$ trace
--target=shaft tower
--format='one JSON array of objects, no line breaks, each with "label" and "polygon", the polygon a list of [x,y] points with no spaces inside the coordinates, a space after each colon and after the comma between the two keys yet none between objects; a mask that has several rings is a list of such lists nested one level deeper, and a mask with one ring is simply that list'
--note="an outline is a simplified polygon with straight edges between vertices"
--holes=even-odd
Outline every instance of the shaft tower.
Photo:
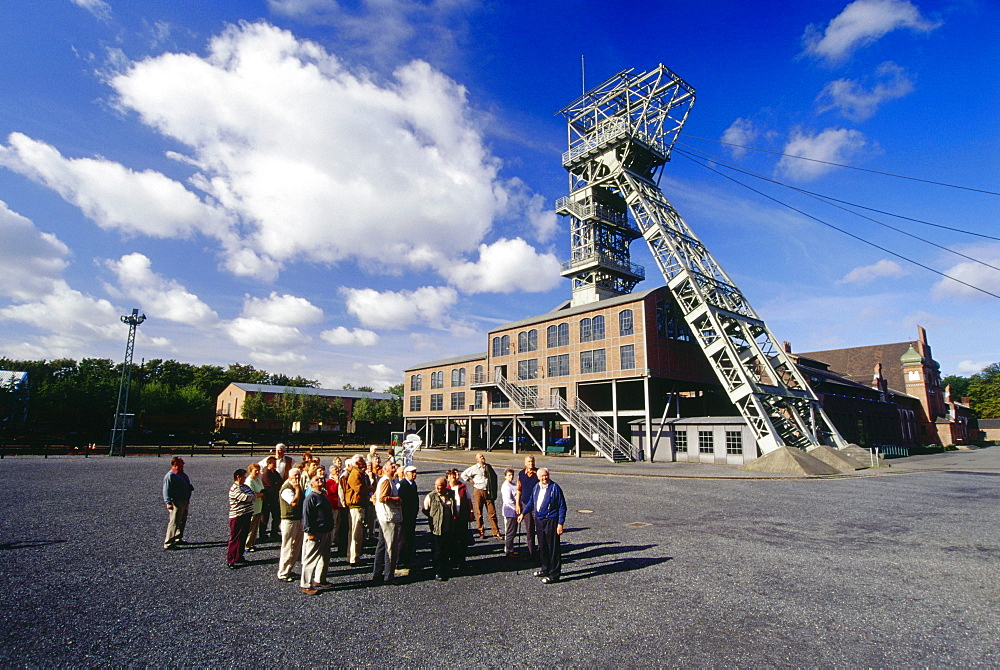
[{"label": "shaft tower", "polygon": [[766,454],[786,445],[805,449],[824,444],[840,448],[846,445],[802,375],[736,286],[659,189],[659,177],[696,98],[694,89],[662,64],[640,75],[625,69],[560,111],[568,123],[569,147],[561,159],[570,176],[570,195],[557,203],[557,212],[571,217],[573,255],[562,273],[574,279],[574,304],[631,291],[642,277],[631,269],[627,242],[644,236],[680,311],[726,392],[754,433],[760,450]]}]

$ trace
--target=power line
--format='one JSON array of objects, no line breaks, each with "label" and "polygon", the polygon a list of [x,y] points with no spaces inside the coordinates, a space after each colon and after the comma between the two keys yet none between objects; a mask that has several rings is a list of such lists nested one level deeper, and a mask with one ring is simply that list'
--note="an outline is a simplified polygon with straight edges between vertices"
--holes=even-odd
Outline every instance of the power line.
[{"label": "power line", "polygon": [[[809,195],[828,201],[836,202],[900,219],[932,227],[991,240],[1000,241],[1000,237],[985,234],[935,223],[883,210],[836,198],[797,187],[792,186],[776,180],[771,180],[776,183]],[[769,179],[758,174],[741,168],[732,162],[704,151],[686,143],[678,142],[679,146],[687,147],[716,162],[724,164],[753,176],[758,176],[763,179]]]},{"label": "power line", "polygon": [[996,294],[964,281],[898,253],[876,244],[836,226],[750,186],[730,176],[723,173],[691,156],[681,154],[687,159],[749,190],[778,204],[861,242],[938,275],[959,283],[981,293],[1000,299],[1000,295]]},{"label": "power line", "polygon": [[702,137],[681,133],[682,136],[750,150],[765,153],[803,160],[860,171],[941,186],[992,195],[1000,196],[1000,192],[996,192],[983,189],[952,184],[870,169],[812,158],[779,152]]},{"label": "power line", "polygon": [[[1000,268],[991,264],[932,241],[860,213],[852,211],[846,207],[831,202],[824,196],[807,191],[742,168],[720,158],[718,162],[729,169],[802,193],[827,204],[859,217],[947,252],[1000,272]],[[676,150],[682,155],[690,159],[693,157],[683,150]],[[699,152],[706,155],[711,159],[716,159],[706,152]]]}]

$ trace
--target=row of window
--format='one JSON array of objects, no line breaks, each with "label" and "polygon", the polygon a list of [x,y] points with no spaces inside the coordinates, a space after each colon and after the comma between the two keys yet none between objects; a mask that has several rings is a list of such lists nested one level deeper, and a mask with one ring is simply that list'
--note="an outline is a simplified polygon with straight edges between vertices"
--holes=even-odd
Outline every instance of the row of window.
[{"label": "row of window", "polygon": [[[451,370],[451,387],[457,387],[466,386],[466,368],[459,368]],[[435,389],[444,388],[444,371],[436,371],[430,373],[430,388]],[[423,375],[419,374],[415,374],[410,376],[410,391],[421,391]],[[478,366],[477,371],[482,372],[482,366]]]},{"label": "row of window", "polygon": [[[606,338],[605,323],[605,316],[599,315],[594,317],[583,318],[579,323],[579,341],[583,343],[602,340]],[[552,348],[568,346],[570,342],[569,327],[568,323],[550,325],[546,329],[546,348]],[[518,354],[538,350],[538,333],[535,328],[518,333]],[[511,354],[511,338],[509,334],[492,338],[491,348],[493,357],[507,356]],[[634,334],[634,323],[633,312],[630,308],[619,312],[619,336],[628,336]]]},{"label": "row of window", "polygon": [[[726,453],[730,455],[742,455],[743,451],[742,438],[742,433],[739,431],[725,431],[726,447]],[[713,431],[698,431],[698,452],[704,454],[714,454],[714,435]],[[677,431],[674,436],[674,445],[677,452],[688,452],[688,435],[687,431]]]},{"label": "row of window", "polygon": [[[580,375],[606,371],[606,355],[604,349],[584,351],[580,353]],[[570,374],[569,354],[546,357],[546,373],[548,377],[566,376]],[[517,380],[530,380],[539,378],[537,358],[518,361]],[[626,370],[636,369],[634,344],[619,347],[619,369]],[[452,370],[452,386],[464,386],[466,382],[466,370],[462,368]],[[431,372],[431,389],[444,388],[444,371]],[[410,377],[410,391],[422,391],[422,375],[416,374]],[[477,381],[483,374],[483,366],[476,366]]]},{"label": "row of window", "polygon": [[[466,407],[466,392],[454,392],[450,394],[450,410],[464,410]],[[429,411],[440,411],[444,409],[444,393],[429,394]],[[422,396],[411,396],[409,400],[409,411],[416,412],[422,411]],[[471,409],[481,409],[483,405],[483,392],[477,390],[474,394],[474,403]]]},{"label": "row of window", "polygon": [[[603,372],[607,370],[605,349],[596,349],[580,352],[579,357],[579,374],[589,374]],[[548,377],[566,376],[571,374],[570,367],[570,354],[553,355],[546,358],[546,372]],[[619,369],[624,370],[634,369],[636,365],[634,344],[620,346],[619,351]],[[521,379],[530,379],[535,377],[521,377]],[[519,362],[519,373],[521,367]]]}]

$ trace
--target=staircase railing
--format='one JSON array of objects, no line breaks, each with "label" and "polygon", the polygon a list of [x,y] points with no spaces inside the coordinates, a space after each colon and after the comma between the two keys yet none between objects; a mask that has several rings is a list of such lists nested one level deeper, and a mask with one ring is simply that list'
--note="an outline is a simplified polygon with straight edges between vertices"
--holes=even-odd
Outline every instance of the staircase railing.
[{"label": "staircase railing", "polygon": [[524,387],[519,387],[509,382],[504,376],[498,374],[493,377],[498,389],[523,411],[541,409],[549,409],[557,412],[594,446],[599,453],[612,462],[637,461],[636,449],[630,442],[616,432],[613,427],[593,412],[591,408],[578,398],[572,406],[559,395],[553,395],[546,399],[541,398]]}]

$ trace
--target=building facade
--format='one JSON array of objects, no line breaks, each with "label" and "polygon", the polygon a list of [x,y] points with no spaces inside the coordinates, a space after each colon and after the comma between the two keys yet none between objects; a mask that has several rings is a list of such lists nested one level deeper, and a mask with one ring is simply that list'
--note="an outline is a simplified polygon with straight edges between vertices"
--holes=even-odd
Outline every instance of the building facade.
[{"label": "building facade", "polygon": [[[344,422],[337,422],[325,425],[305,425],[293,426],[293,432],[352,432],[354,428],[351,419],[355,403],[362,398],[377,400],[396,400],[397,396],[387,393],[379,393],[346,389],[328,389],[304,387],[294,387],[236,382],[229,384],[216,398],[216,432],[242,432],[248,430],[253,422],[242,414],[247,398],[261,396],[264,401],[273,405],[281,396],[290,393],[305,396],[314,396],[322,398],[329,404],[338,399],[343,403],[346,418]],[[275,428],[279,427],[279,423],[263,421],[260,425]]]},{"label": "building facade", "polygon": [[[760,455],[753,436],[725,394],[672,302],[668,289],[659,288],[574,306],[569,301],[547,314],[505,324],[488,333],[487,351],[417,365],[405,370],[403,411],[406,430],[418,432],[427,444],[489,450],[499,448],[541,451],[562,438],[569,438],[577,455],[597,448],[588,431],[575,428],[559,408],[582,403],[632,446],[634,458],[737,464],[748,462]],[[785,347],[813,389],[828,416],[846,441],[866,447],[914,447],[933,444],[963,444],[978,435],[969,406],[950,399],[941,387],[939,365],[932,357],[925,330],[919,327],[916,341],[796,354]]]}]

